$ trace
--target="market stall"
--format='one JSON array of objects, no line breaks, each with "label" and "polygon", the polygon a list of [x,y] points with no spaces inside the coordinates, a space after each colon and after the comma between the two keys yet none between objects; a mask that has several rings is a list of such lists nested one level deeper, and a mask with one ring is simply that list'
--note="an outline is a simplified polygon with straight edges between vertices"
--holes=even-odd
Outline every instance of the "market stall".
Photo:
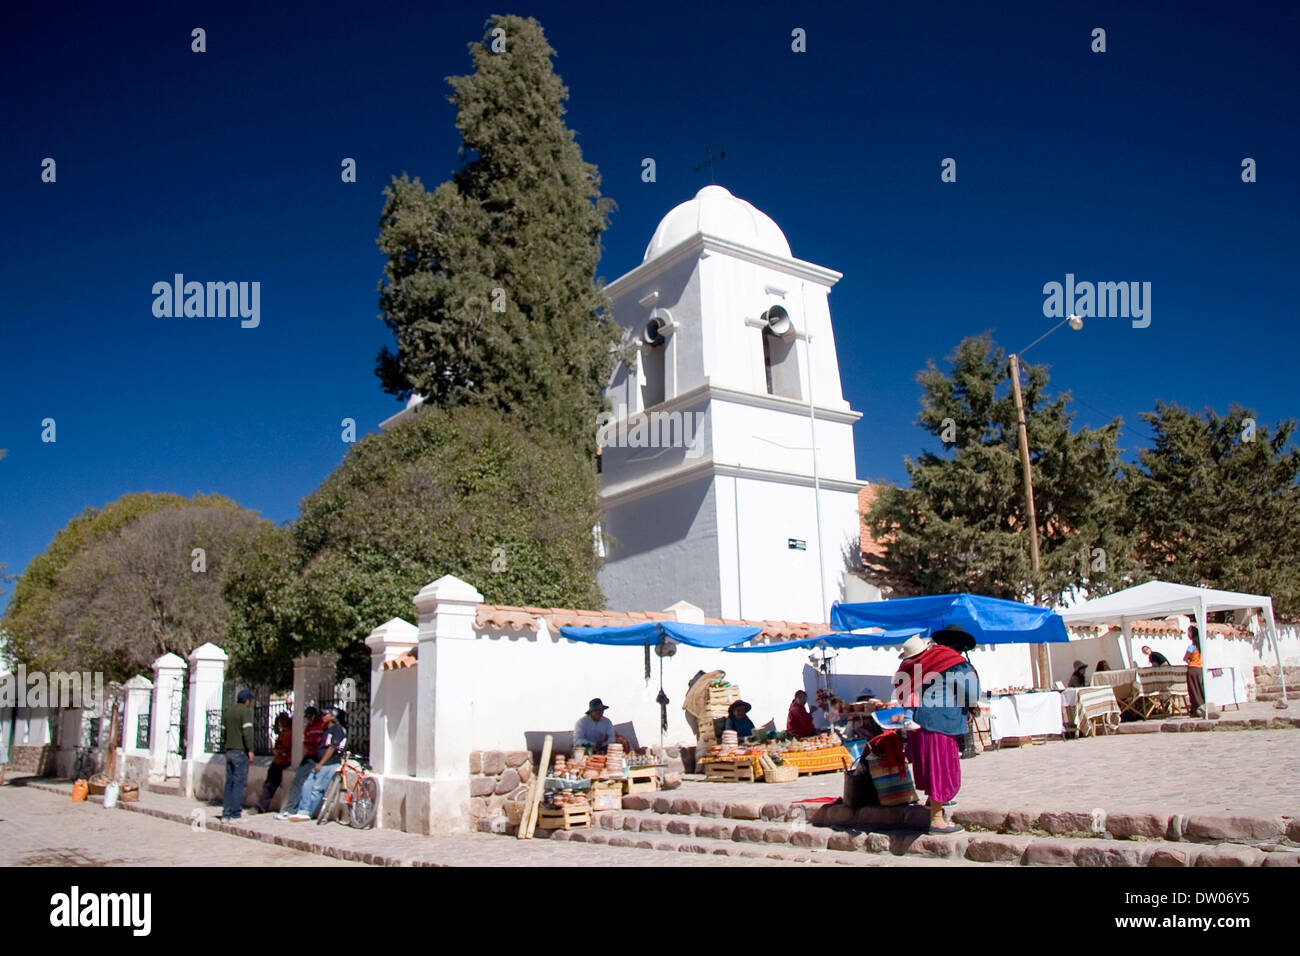
[{"label": "market stall", "polygon": [[[666,767],[663,734],[667,726],[667,706],[670,702],[664,689],[663,660],[672,656],[678,643],[704,648],[719,649],[748,641],[759,633],[759,627],[697,624],[674,621],[649,621],[635,625],[602,627],[566,626],[559,628],[561,634],[568,639],[589,643],[616,646],[644,646],[646,650],[646,678],[650,677],[650,654],[652,647],[659,659],[659,688],[657,698],[661,710],[660,739],[653,780],[656,784]],[[718,677],[705,683],[696,698],[703,706],[696,712],[701,736],[713,734],[713,720],[720,706],[725,717],[725,704],[738,697],[738,690],[721,679],[723,672],[717,672]],[[648,762],[624,767],[642,786],[651,781]],[[584,767],[583,773],[604,770],[599,767]],[[700,681],[691,686],[694,693]]]},{"label": "market stall", "polygon": [[[1267,596],[1196,587],[1155,580],[1091,600],[1061,612],[1062,619],[1070,626],[1119,627],[1122,633],[1121,647],[1127,655],[1127,663],[1131,666],[1136,662],[1131,627],[1135,621],[1184,614],[1195,618],[1200,633],[1206,702],[1221,705],[1237,703],[1238,687],[1235,674],[1212,676],[1213,671],[1229,672],[1233,669],[1216,664],[1207,619],[1209,613],[1224,611],[1259,611],[1264,619],[1264,629],[1256,638],[1257,646],[1272,642],[1282,682],[1282,704],[1286,701],[1285,670],[1282,665],[1271,598]],[[1244,698],[1244,673],[1241,687]]]}]

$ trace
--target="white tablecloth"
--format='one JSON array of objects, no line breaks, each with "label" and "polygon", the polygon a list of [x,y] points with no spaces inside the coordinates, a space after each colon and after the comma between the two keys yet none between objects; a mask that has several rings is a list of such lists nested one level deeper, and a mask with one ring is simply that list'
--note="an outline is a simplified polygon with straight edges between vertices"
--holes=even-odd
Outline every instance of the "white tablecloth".
[{"label": "white tablecloth", "polygon": [[1211,667],[1203,670],[1206,700],[1221,706],[1246,703],[1248,698],[1244,672],[1241,668],[1227,667]]},{"label": "white tablecloth", "polygon": [[1057,691],[1011,695],[995,697],[990,700],[990,731],[994,740],[1011,737],[1063,734],[1062,695]]}]

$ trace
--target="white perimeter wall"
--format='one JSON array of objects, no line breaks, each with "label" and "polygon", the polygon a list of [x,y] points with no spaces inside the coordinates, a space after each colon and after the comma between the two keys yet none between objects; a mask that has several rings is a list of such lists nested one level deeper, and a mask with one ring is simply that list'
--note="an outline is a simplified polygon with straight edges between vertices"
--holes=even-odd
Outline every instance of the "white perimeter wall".
[{"label": "white perimeter wall", "polygon": [[[528,631],[480,634],[474,649],[474,682],[465,704],[473,712],[473,750],[523,749],[526,732],[570,731],[591,697],[600,697],[611,706],[607,716],[617,725],[632,721],[640,745],[659,742],[658,659],[652,654],[652,681],[645,683],[642,647],[613,647],[574,642]],[[682,706],[689,680],[700,670],[723,669],[753,707],[750,717],[760,726],[772,718],[781,731],[794,690],[803,689],[813,696],[818,678],[808,663],[808,651],[786,651],[764,654],[738,654],[679,645],[676,656],[664,660],[664,687],[669,698],[667,744],[694,744],[695,739],[686,722]],[[897,649],[858,649],[839,652],[834,690],[850,701],[868,690],[884,699],[897,665]],[[977,648],[971,658],[987,687],[1030,684],[1029,651],[1025,645],[1007,645],[996,648]]]}]

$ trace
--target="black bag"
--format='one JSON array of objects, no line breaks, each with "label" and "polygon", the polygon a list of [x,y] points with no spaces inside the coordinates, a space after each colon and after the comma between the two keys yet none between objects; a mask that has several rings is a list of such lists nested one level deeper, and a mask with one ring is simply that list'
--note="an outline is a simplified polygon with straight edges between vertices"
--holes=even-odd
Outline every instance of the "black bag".
[{"label": "black bag", "polygon": [[844,775],[843,803],[853,809],[880,806],[880,802],[864,755]]}]

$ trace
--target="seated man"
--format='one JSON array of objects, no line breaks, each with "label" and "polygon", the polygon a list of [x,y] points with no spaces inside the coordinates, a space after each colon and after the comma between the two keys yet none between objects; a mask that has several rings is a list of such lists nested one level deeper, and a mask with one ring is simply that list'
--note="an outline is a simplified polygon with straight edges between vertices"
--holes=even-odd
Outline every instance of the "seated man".
[{"label": "seated man", "polygon": [[295,812],[288,818],[292,821],[299,822],[312,819],[320,808],[326,790],[333,777],[341,768],[343,750],[347,742],[346,731],[338,721],[338,709],[328,707],[321,716],[324,729],[319,745],[320,750],[319,757],[304,785],[301,800]]},{"label": "seated man", "polygon": [[1163,654],[1154,651],[1148,646],[1143,646],[1140,651],[1149,658],[1149,666],[1155,667],[1160,666],[1169,666],[1169,660]]},{"label": "seated man", "polygon": [[616,738],[612,722],[603,716],[607,707],[600,698],[591,699],[587,712],[576,722],[574,730],[574,743],[576,747],[591,746],[596,753],[605,753],[608,747]]},{"label": "seated man", "polygon": [[787,715],[787,732],[797,738],[803,738],[816,736],[817,732],[812,716],[807,707],[807,696],[804,690],[798,690],[795,694]]}]

